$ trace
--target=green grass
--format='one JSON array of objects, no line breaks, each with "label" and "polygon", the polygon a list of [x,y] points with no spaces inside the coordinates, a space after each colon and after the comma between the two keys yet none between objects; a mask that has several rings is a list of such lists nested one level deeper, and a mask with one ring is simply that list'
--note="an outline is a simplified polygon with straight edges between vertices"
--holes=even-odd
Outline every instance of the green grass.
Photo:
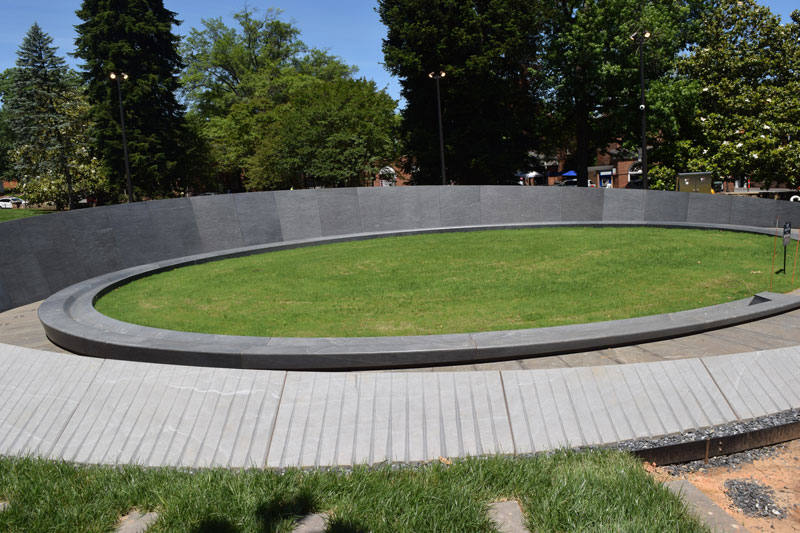
[{"label": "green grass", "polygon": [[330,513],[329,531],[357,533],[489,532],[495,531],[485,512],[489,503],[507,498],[520,500],[530,529],[537,532],[578,531],[590,532],[707,531],[666,488],[654,481],[634,458],[620,452],[560,452],[528,458],[461,459],[448,466],[438,463],[417,469],[384,467],[376,470],[357,468],[351,473],[292,470],[282,474],[259,470],[213,470],[187,471],[130,467],[91,467],[38,460],[0,458],[0,498],[11,504],[0,516],[0,532],[89,532],[112,531],[117,519],[131,509],[156,510],[161,518],[148,532],[289,532],[293,521],[308,512]]},{"label": "green grass", "polygon": [[[743,298],[769,289],[773,237],[730,232],[649,228],[549,228],[397,237],[296,249],[181,268],[138,280],[113,291],[96,302],[99,311],[121,320],[154,327],[197,332],[263,336],[362,336],[413,335],[529,328],[609,320],[685,310]],[[789,275],[775,276],[774,292],[789,292],[794,245],[789,256]]]},{"label": "green grass", "polygon": [[24,209],[0,209],[0,222],[1,222],[45,214],[52,213],[55,211],[51,210],[29,208]]}]

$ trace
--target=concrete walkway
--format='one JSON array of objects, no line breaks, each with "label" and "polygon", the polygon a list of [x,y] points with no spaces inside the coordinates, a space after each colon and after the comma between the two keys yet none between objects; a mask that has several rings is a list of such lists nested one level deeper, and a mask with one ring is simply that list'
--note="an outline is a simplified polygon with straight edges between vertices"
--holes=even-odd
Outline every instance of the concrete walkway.
[{"label": "concrete walkway", "polygon": [[[0,455],[26,454],[88,463],[199,467],[303,467],[429,461],[439,458],[497,454],[525,454],[559,447],[604,444],[633,438],[657,436],[766,415],[800,406],[800,347],[800,311],[758,322],[696,336],[632,347],[530,361],[495,364],[470,373],[446,368],[424,371],[328,373],[217,369],[149,364],[92,358],[0,343]],[[45,347],[42,339],[36,337],[31,307],[0,315],[0,339]],[[736,355],[708,355],[734,351],[747,352]],[[531,363],[549,368],[524,369]]]}]

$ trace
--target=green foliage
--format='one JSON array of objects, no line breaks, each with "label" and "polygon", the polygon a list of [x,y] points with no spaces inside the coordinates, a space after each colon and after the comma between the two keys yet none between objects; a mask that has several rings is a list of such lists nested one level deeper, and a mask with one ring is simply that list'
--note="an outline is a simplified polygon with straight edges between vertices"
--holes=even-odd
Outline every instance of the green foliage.
[{"label": "green foliage", "polygon": [[319,185],[330,187],[360,186],[367,177],[376,174],[393,152],[394,102],[385,92],[377,90],[374,83],[363,80],[341,79],[329,81],[313,79],[290,90],[287,102],[274,108],[274,121],[265,128],[270,133],[256,148],[254,155],[248,159],[248,189],[288,188],[292,186]]},{"label": "green foliage", "polygon": [[[10,124],[10,119],[8,109],[0,104],[0,180],[16,180],[12,164],[10,160],[9,151],[13,148],[14,140],[13,131]],[[9,90],[13,69],[7,69],[0,74],[0,102],[4,101]]]},{"label": "green foliage", "polygon": [[[639,146],[641,131],[639,106],[640,102],[639,57],[637,43],[630,38],[634,34],[644,35],[645,30],[651,34],[643,45],[645,77],[653,83],[669,86],[668,78],[672,72],[675,59],[692,35],[692,8],[686,0],[665,0],[643,3],[638,0],[570,0],[559,4],[548,13],[545,31],[548,35],[547,46],[542,58],[542,67],[548,89],[545,96],[549,117],[549,129],[570,134],[555,137],[555,149],[566,148],[575,155],[575,166],[581,180],[585,175],[585,168],[593,164],[595,151],[604,149],[611,142],[617,140],[630,147]],[[653,120],[648,131],[655,131],[672,126],[668,121]]]},{"label": "green foliage", "polygon": [[691,53],[682,61],[681,70],[693,83],[696,93],[693,97],[694,122],[685,132],[694,143],[685,150],[695,170],[712,170],[716,175],[733,178],[749,177],[768,186],[776,180],[797,183],[800,175],[800,12],[795,11],[792,23],[781,25],[779,18],[752,0],[719,0],[704,17],[699,41]]},{"label": "green foliage", "polygon": [[110,174],[112,200],[125,191],[125,181],[117,86],[109,78],[110,72],[125,72],[130,77],[121,83],[132,178],[135,189],[146,196],[169,195],[185,188],[193,167],[187,157],[189,139],[184,122],[184,108],[177,102],[175,94],[178,87],[177,75],[183,66],[177,53],[178,38],[172,33],[172,26],[178,24],[174,13],[164,8],[162,0],[141,0],[126,2],[111,0],[84,0],[77,14],[82,23],[77,26],[76,56],[84,61],[84,77],[88,83],[88,90],[97,154]]},{"label": "green foliage", "polygon": [[648,171],[649,188],[653,189],[673,191],[676,190],[676,186],[677,172],[673,169],[663,165],[650,167]]},{"label": "green foliage", "polygon": [[93,194],[104,186],[103,176],[89,152],[89,140],[86,134],[88,127],[88,107],[77,76],[66,67],[63,59],[57,56],[50,37],[34,24],[28,32],[18,52],[17,66],[9,72],[3,87],[4,112],[9,128],[13,133],[13,144],[8,153],[14,169],[14,176],[20,180],[27,199],[33,203],[53,202],[58,208],[73,206],[77,195]]},{"label": "green foliage", "polygon": [[440,80],[442,115],[448,177],[461,184],[515,183],[515,173],[529,165],[529,151],[536,146],[535,132],[542,131],[534,121],[539,77],[534,71],[541,40],[541,4],[521,0],[498,0],[478,1],[444,0],[434,3],[422,0],[378,0],[378,13],[389,31],[383,45],[386,68],[399,78],[407,105],[401,114],[409,165],[416,183],[441,183],[436,85],[428,73],[444,71],[447,75]]},{"label": "green foliage", "polygon": [[204,29],[192,29],[182,48],[187,67],[182,81],[192,117],[216,164],[215,171],[230,180],[241,177],[248,189],[270,189],[322,185],[330,187],[361,184],[365,176],[375,173],[383,162],[394,155],[394,102],[371,82],[352,79],[354,69],[322,51],[308,48],[298,39],[300,31],[279,19],[280,11],[268,10],[262,18],[256,18],[254,10],[245,9],[235,15],[239,28],[229,28],[219,19],[203,20]]}]

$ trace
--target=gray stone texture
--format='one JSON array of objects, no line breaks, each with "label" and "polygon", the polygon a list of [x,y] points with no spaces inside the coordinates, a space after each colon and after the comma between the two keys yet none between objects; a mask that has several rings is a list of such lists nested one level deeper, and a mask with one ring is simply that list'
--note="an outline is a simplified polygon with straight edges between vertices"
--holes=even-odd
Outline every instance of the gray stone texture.
[{"label": "gray stone texture", "polygon": [[440,187],[383,187],[379,188],[357,188],[363,231],[368,232],[390,231],[423,228],[434,228],[442,225],[439,204],[439,193]]},{"label": "gray stone texture", "polygon": [[321,237],[322,233],[319,209],[317,205],[317,195],[316,190],[300,190],[296,191],[280,191],[275,193],[284,241]]},{"label": "gray stone texture", "polygon": [[244,245],[233,195],[217,195],[215,196],[198,196],[190,199],[195,216],[198,231],[203,247],[193,253],[216,251],[240,247]]},{"label": "gray stone texture", "polygon": [[586,221],[597,222],[602,221],[604,209],[604,197],[605,189],[601,188],[560,187],[563,189],[561,202],[562,210],[562,221],[574,221],[579,222]]},{"label": "gray stone texture", "polygon": [[778,201],[769,199],[742,197],[731,197],[731,206],[730,223],[736,225],[746,225],[760,227],[775,227]]},{"label": "gray stone texture", "polygon": [[603,215],[602,220],[608,222],[620,221],[641,222],[645,220],[645,203],[646,191],[633,189],[609,190],[604,194]]},{"label": "gray stone texture", "polygon": [[245,245],[254,245],[282,241],[283,237],[277,203],[274,192],[255,192],[238,194],[233,195],[243,243]]},{"label": "gray stone texture", "polygon": [[346,234],[359,233],[363,231],[361,220],[357,189],[350,188],[342,189],[323,189],[317,191],[317,200],[322,232],[323,236],[340,235]]},{"label": "gray stone texture", "polygon": [[481,188],[477,186],[446,186],[439,189],[439,199],[441,214],[441,223],[444,227],[477,225],[481,224],[481,210],[480,208]]},{"label": "gray stone texture", "polygon": [[505,186],[428,186],[284,191],[208,196],[117,205],[4,222],[2,234],[14,236],[4,240],[4,252],[0,258],[0,311],[40,300],[68,285],[121,269],[185,256],[240,247],[364,233],[467,226],[554,223],[641,223],[694,224],[745,230],[770,228],[789,220],[795,228],[800,227],[800,204],[781,201],[658,191]]},{"label": "gray stone texture", "polygon": [[562,219],[562,213],[561,200],[563,187],[520,187],[517,193],[520,197],[521,219],[522,222],[560,222]]},{"label": "gray stone texture", "polygon": [[730,224],[731,202],[732,196],[693,193],[689,193],[689,205],[687,218],[687,222],[693,222],[723,224]]},{"label": "gray stone texture", "polygon": [[645,191],[645,222],[686,222],[688,214],[689,193],[649,190]]},{"label": "gray stone texture", "polygon": [[518,223],[522,222],[521,209],[521,194],[524,188],[520,186],[483,186],[481,189],[481,224],[503,224]]}]

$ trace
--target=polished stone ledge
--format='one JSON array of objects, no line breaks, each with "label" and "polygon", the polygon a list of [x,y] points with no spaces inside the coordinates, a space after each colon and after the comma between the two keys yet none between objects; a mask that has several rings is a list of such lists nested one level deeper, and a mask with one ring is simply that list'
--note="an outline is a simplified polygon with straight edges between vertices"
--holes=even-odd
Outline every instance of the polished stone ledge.
[{"label": "polished stone ledge", "polygon": [[517,330],[422,336],[336,338],[297,338],[229,336],[171,331],[120,322],[97,312],[92,304],[103,294],[135,279],[184,266],[222,259],[328,243],[417,234],[556,226],[650,226],[723,230],[772,234],[773,229],[728,225],[693,223],[665,223],[649,224],[626,222],[600,223],[546,223],[489,225],[366,233],[298,240],[267,245],[258,245],[196,255],[138,266],[106,274],[75,284],[52,295],[39,307],[39,316],[48,337],[56,344],[75,353],[97,357],[147,362],[202,366],[282,370],[344,370],[402,368],[497,361],[515,358],[551,355],[648,342],[735,325],[800,308],[800,297],[771,293],[762,293],[743,300],[681,312],[598,323]]}]

